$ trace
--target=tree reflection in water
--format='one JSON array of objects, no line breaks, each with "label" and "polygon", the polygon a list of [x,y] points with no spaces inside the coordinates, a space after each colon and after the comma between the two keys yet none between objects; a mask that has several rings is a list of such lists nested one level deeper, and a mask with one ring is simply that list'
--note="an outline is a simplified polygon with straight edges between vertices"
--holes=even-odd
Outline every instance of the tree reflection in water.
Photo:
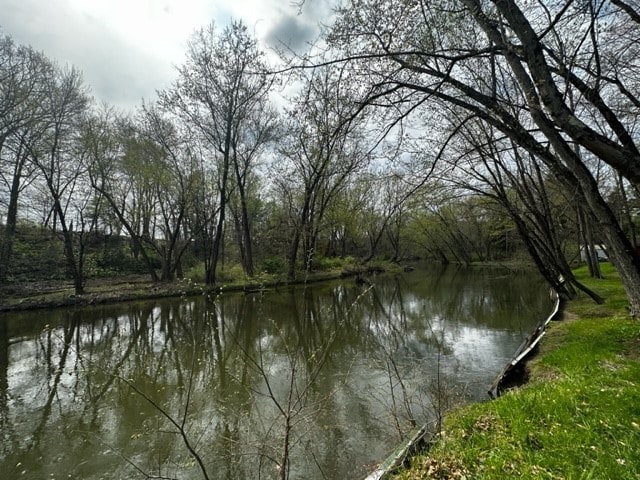
[{"label": "tree reflection in water", "polygon": [[221,479],[268,478],[350,478],[362,476],[393,448],[413,425],[433,421],[442,407],[443,391],[468,391],[473,399],[482,399],[487,386],[537,320],[549,309],[545,288],[532,288],[530,277],[501,277],[494,272],[433,271],[428,275],[418,270],[401,276],[376,278],[369,288],[348,281],[250,294],[225,294],[212,299],[200,297],[80,309],[7,315],[0,320],[0,420],[2,444],[0,470],[11,478],[61,478],[202,478]]}]

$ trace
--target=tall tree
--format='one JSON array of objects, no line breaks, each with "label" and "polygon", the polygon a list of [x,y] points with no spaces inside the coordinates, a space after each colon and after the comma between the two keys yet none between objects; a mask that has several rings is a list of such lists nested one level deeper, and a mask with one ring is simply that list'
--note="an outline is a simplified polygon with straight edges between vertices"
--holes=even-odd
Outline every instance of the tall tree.
[{"label": "tall tree", "polygon": [[130,119],[117,119],[111,110],[106,110],[100,115],[93,115],[84,123],[83,134],[83,146],[85,150],[85,159],[89,181],[92,187],[104,200],[130,238],[134,255],[141,256],[153,282],[160,280],[153,262],[144,245],[145,238],[151,238],[154,234],[151,227],[155,204],[155,193],[150,178],[155,170],[153,160],[158,150],[140,140],[139,135]]},{"label": "tall tree", "polygon": [[19,196],[35,177],[37,170],[29,160],[29,148],[35,137],[43,112],[41,108],[44,104],[43,85],[46,78],[54,75],[53,65],[42,55],[27,47],[15,45],[10,37],[1,37],[0,42],[0,179],[7,194],[6,214],[3,232],[0,242],[0,283],[5,282],[10,268],[13,244],[17,224]]},{"label": "tall tree", "polygon": [[39,126],[38,138],[36,142],[29,146],[30,157],[39,170],[52,202],[52,213],[54,217],[54,226],[59,225],[63,239],[65,256],[67,267],[73,279],[76,294],[82,294],[84,290],[83,256],[84,252],[82,237],[85,225],[81,215],[87,203],[80,197],[81,206],[74,206],[74,194],[81,185],[85,167],[78,157],[76,148],[80,123],[87,110],[89,100],[79,71],[74,68],[57,69],[52,76],[46,78],[43,85],[44,98],[43,119]]},{"label": "tall tree", "polygon": [[190,136],[188,131],[181,129],[175,120],[154,107],[146,107],[141,117],[142,136],[149,141],[150,147],[158,151],[159,155],[154,165],[155,175],[155,196],[159,220],[160,239],[148,238],[146,242],[154,248],[162,260],[162,268],[161,281],[171,281],[180,273],[182,256],[196,232],[186,229],[187,220],[193,209],[200,172],[198,159],[190,145]]},{"label": "tall tree", "polygon": [[371,155],[364,145],[361,122],[349,121],[352,105],[347,94],[349,88],[348,81],[340,70],[324,67],[313,72],[304,81],[302,90],[294,100],[288,115],[286,125],[287,135],[281,145],[280,154],[287,162],[280,162],[274,176],[282,195],[286,200],[293,224],[288,261],[288,276],[294,278],[300,245],[302,244],[305,270],[309,271],[317,246],[317,240],[324,216],[330,203],[347,184],[353,174],[368,164]]},{"label": "tall tree", "polygon": [[253,218],[256,214],[257,192],[259,185],[259,180],[255,173],[256,163],[262,155],[266,146],[275,140],[278,129],[278,120],[277,113],[266,104],[266,96],[260,101],[265,103],[259,107],[260,113],[254,117],[246,119],[242,137],[237,137],[234,141],[242,143],[236,143],[233,147],[234,153],[232,162],[235,181],[230,207],[233,216],[243,269],[248,276],[254,275]]},{"label": "tall tree", "polygon": [[[262,145],[272,137],[267,134],[269,123],[264,121],[272,116],[266,99],[274,80],[267,75],[263,55],[258,48],[257,40],[249,35],[246,25],[241,22],[233,22],[219,34],[213,24],[196,32],[188,44],[187,61],[179,70],[179,78],[171,89],[160,93],[161,101],[166,108],[173,108],[194,128],[200,133],[207,147],[215,156],[216,189],[218,197],[214,236],[205,257],[206,283],[215,283],[217,266],[221,256],[227,211],[232,193],[236,188],[240,201],[240,227],[242,231],[240,238],[245,270],[252,273],[251,240],[247,195],[250,173]],[[256,129],[260,117],[263,123]]]}]

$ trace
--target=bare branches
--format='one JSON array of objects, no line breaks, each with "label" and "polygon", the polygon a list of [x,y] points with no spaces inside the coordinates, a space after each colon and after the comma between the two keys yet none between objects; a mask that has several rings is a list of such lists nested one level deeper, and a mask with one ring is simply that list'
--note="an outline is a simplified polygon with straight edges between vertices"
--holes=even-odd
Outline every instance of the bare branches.
[{"label": "bare branches", "polygon": [[636,8],[629,2],[626,2],[622,0],[611,0],[611,3],[619,7],[628,15],[630,19],[636,23],[640,24],[640,14]]}]

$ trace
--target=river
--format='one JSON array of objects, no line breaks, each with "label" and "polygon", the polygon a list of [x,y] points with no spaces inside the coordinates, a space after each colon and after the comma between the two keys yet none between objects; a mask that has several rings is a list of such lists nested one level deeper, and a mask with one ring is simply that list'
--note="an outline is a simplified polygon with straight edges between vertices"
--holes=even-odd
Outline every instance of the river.
[{"label": "river", "polygon": [[130,479],[134,478],[235,479],[281,478],[283,467],[290,479],[363,479],[408,433],[414,424],[435,423],[446,408],[459,403],[488,400],[487,388],[535,324],[546,316],[551,308],[547,287],[533,274],[505,274],[505,270],[433,268],[371,278],[371,284],[358,285],[353,279],[250,293],[233,293],[83,308],[10,313],[0,316],[0,477],[8,479]]}]

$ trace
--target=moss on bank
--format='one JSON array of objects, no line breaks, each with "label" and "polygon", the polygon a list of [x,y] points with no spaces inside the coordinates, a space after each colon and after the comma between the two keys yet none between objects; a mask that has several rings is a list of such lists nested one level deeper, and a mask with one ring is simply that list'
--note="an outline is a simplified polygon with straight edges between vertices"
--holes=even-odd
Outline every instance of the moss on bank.
[{"label": "moss on bank", "polygon": [[569,304],[563,321],[551,324],[540,348],[539,355],[529,364],[530,382],[524,386],[509,392],[497,400],[465,407],[449,415],[445,423],[443,432],[434,442],[429,451],[413,458],[410,467],[390,478],[401,480],[432,478],[500,479],[509,478],[541,479],[640,479],[640,401],[640,322],[628,316],[624,293],[616,272],[608,265],[604,265],[605,280],[590,280],[584,270],[578,270],[578,276],[591,287],[606,297],[606,304],[598,305],[583,297]]}]

